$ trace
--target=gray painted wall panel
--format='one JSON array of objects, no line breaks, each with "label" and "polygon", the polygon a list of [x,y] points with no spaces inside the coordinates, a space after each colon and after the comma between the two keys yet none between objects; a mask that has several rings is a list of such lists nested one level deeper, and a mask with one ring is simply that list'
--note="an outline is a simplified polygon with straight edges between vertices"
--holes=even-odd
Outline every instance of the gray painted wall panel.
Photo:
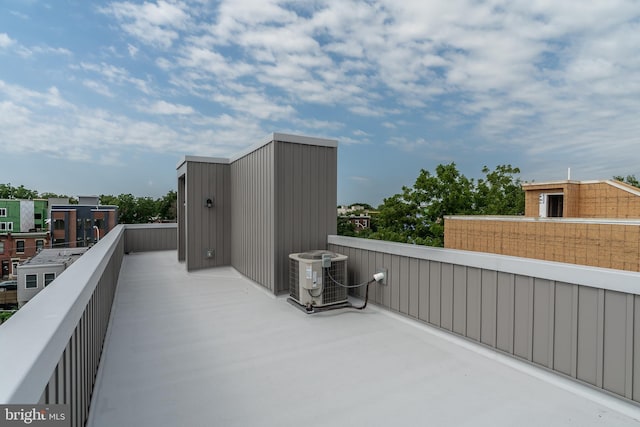
[{"label": "gray painted wall panel", "polygon": [[530,297],[531,293],[530,289],[532,285],[530,282],[530,278],[518,275],[515,275],[515,294],[514,299],[515,303],[514,316],[514,354],[528,360],[530,351],[532,330],[531,317],[529,310],[531,304]]},{"label": "gray painted wall panel", "polygon": [[623,395],[625,394],[626,379],[627,331],[627,303],[626,294],[612,291],[605,291],[604,330],[604,355],[603,378],[603,388],[612,392]]},{"label": "gray painted wall panel", "polygon": [[337,151],[335,147],[329,147],[280,142],[276,141],[274,145],[274,190],[273,215],[274,226],[271,237],[277,241],[274,260],[276,289],[277,293],[288,291],[288,257],[290,253],[319,249],[326,249],[327,245],[326,239],[327,235],[334,234],[337,229],[337,218],[336,214],[337,198]]},{"label": "gray painted wall panel", "polygon": [[634,306],[633,351],[633,364],[632,368],[633,376],[633,382],[632,399],[640,403],[640,296],[634,296]]},{"label": "gray painted wall panel", "polygon": [[429,309],[430,303],[429,288],[430,266],[430,261],[426,260],[419,260],[419,275],[418,282],[419,290],[419,295],[418,318],[426,322],[430,321],[429,320]]},{"label": "gray painted wall panel", "polygon": [[499,272],[497,278],[497,286],[496,290],[497,294],[496,321],[496,347],[499,349],[511,354],[513,353],[513,339],[514,333],[513,329],[514,323],[514,288],[515,276],[512,274]]},{"label": "gray painted wall panel", "polygon": [[399,299],[399,311],[404,314],[409,314],[409,258],[405,257],[401,257],[399,265],[400,269],[400,276]]},{"label": "gray painted wall panel", "polygon": [[579,289],[578,328],[578,349],[577,372],[577,378],[589,383],[593,385],[597,385],[598,345],[597,341],[598,337],[598,289],[582,287]]},{"label": "gray painted wall panel", "polygon": [[549,344],[552,337],[550,334],[550,319],[552,315],[550,301],[552,291],[551,286],[551,282],[547,280],[537,279],[534,282],[534,307],[533,330],[533,361],[547,367],[551,367],[551,361],[549,357]]},{"label": "gray painted wall panel", "polygon": [[467,275],[467,268],[463,266],[454,265],[453,302],[453,331],[462,335],[466,335],[467,291],[466,293]]},{"label": "gray painted wall panel", "polygon": [[482,303],[481,312],[481,342],[494,347],[496,346],[496,329],[497,301],[497,272],[483,269],[481,275],[481,299]]},{"label": "gray painted wall panel", "polygon": [[134,226],[128,229],[125,236],[125,250],[127,253],[132,252],[140,252],[162,250],[176,250],[177,244],[177,224],[168,226],[163,224],[153,228],[153,224],[145,228],[133,228]]},{"label": "gray painted wall panel", "polygon": [[410,257],[409,262],[409,315],[417,318],[419,314],[419,304],[420,300],[419,287],[419,260]]},{"label": "gray painted wall panel", "polygon": [[186,249],[185,245],[186,239],[186,233],[185,226],[186,224],[185,213],[186,215],[185,200],[186,182],[184,174],[178,180],[178,189],[177,194],[178,198],[177,203],[176,210],[178,226],[177,236],[178,240],[178,261],[185,261],[186,257]]},{"label": "gray painted wall panel", "polygon": [[399,311],[400,282],[401,275],[400,266],[400,257],[396,255],[392,255],[391,258],[390,276],[391,280],[390,286],[391,296],[390,308],[396,311]]},{"label": "gray painted wall panel", "polygon": [[573,305],[573,291],[574,285],[563,283],[556,283],[555,290],[554,354],[554,369],[568,375],[572,375],[574,362],[573,359],[573,338],[576,334],[573,323],[573,315],[575,308]]},{"label": "gray painted wall panel", "polygon": [[441,286],[440,290],[441,294],[441,305],[440,303],[441,314],[440,318],[441,324],[440,326],[445,329],[451,331],[453,328],[453,292],[454,270],[452,264],[442,263],[441,266]]},{"label": "gray painted wall panel", "polygon": [[437,326],[440,326],[441,318],[440,304],[441,304],[441,262],[430,261],[429,272],[429,322]]},{"label": "gray painted wall panel", "polygon": [[232,221],[230,241],[233,241],[231,264],[243,274],[274,292],[274,237],[273,210],[274,205],[273,150],[273,144],[268,144],[240,159],[230,165],[230,191],[232,203],[231,210]]},{"label": "gray painted wall panel", "polygon": [[476,268],[467,268],[467,323],[466,328],[467,332],[466,336],[478,341],[480,340],[481,332],[481,270]]}]

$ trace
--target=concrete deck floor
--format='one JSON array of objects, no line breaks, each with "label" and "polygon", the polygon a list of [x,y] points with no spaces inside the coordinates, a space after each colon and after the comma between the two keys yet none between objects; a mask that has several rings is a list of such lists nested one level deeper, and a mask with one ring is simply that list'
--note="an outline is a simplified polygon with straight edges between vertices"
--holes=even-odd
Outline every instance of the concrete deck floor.
[{"label": "concrete deck floor", "polygon": [[640,413],[637,407],[520,362],[505,362],[496,353],[423,326],[373,307],[361,312],[345,310],[308,316],[281,299],[272,297],[230,267],[187,273],[172,251],[128,255],[124,261],[88,424],[93,427],[134,426],[419,426],[616,426],[639,425]]}]

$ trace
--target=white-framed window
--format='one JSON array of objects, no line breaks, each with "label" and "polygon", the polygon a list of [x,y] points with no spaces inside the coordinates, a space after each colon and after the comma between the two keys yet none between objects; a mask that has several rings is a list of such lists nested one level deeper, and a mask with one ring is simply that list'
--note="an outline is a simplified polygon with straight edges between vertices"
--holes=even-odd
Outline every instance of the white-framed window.
[{"label": "white-framed window", "polygon": [[13,229],[13,222],[8,222],[7,225],[7,229],[8,231],[12,231]]},{"label": "white-framed window", "polygon": [[25,275],[25,288],[37,288],[38,284],[37,283],[37,275],[35,274],[29,274]]},{"label": "white-framed window", "polygon": [[25,251],[25,241],[23,240],[16,240],[16,253],[24,253]]},{"label": "white-framed window", "polygon": [[39,239],[37,240],[36,241],[36,249],[38,252],[42,250],[44,247],[44,240]]},{"label": "white-framed window", "polygon": [[55,280],[56,274],[54,273],[44,273],[44,285],[45,287]]},{"label": "white-framed window", "polygon": [[0,254],[4,254],[4,245],[5,245],[4,241],[1,241],[0,244]]},{"label": "white-framed window", "polygon": [[7,215],[7,208],[0,208],[0,217],[6,217]]},{"label": "white-framed window", "polygon": [[0,222],[0,231],[12,231],[13,229],[13,222]]}]

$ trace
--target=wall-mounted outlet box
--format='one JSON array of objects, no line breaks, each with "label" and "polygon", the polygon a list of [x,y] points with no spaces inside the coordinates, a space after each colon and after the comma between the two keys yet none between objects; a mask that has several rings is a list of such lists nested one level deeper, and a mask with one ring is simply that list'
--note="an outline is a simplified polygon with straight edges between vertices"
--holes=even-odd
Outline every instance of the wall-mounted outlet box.
[{"label": "wall-mounted outlet box", "polygon": [[205,257],[208,258],[213,258],[215,255],[215,250],[213,249],[206,249],[205,252]]},{"label": "wall-mounted outlet box", "polygon": [[376,273],[382,273],[384,274],[384,278],[379,282],[378,283],[382,285],[387,285],[388,283],[388,269],[386,268],[377,268],[376,271]]}]

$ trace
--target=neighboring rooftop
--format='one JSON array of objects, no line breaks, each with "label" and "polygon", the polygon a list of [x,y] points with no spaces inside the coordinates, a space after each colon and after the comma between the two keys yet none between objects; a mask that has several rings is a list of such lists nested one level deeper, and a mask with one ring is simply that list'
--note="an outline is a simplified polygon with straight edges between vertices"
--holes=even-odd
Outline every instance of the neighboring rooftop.
[{"label": "neighboring rooftop", "polygon": [[85,247],[80,248],[50,249],[42,249],[39,253],[29,260],[24,262],[22,266],[29,266],[51,264],[68,264],[83,255],[89,248]]}]

